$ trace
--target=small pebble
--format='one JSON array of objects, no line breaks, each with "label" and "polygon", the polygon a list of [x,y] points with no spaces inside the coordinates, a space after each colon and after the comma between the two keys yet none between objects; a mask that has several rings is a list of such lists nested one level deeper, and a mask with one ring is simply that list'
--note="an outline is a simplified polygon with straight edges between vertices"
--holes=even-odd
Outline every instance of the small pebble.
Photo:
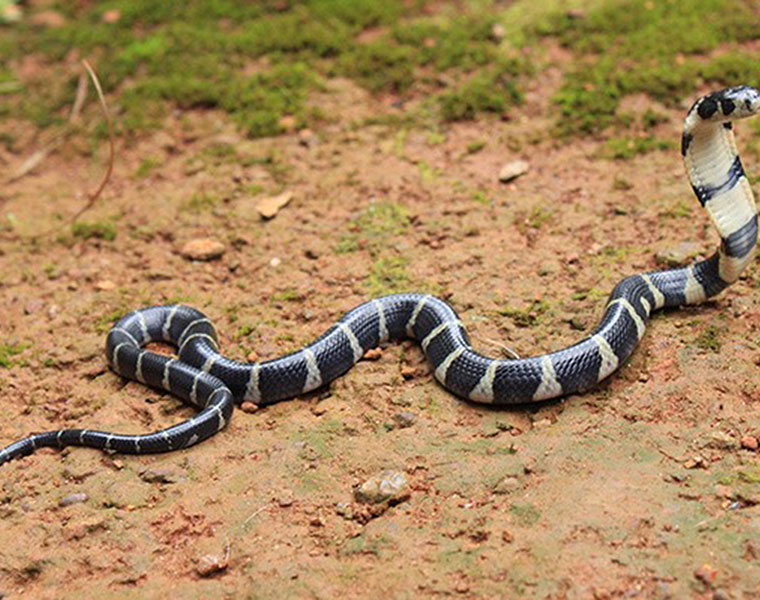
[{"label": "small pebble", "polygon": [[277,498],[277,502],[280,507],[288,507],[292,505],[294,501],[294,496],[291,490],[286,489],[281,492]]},{"label": "small pebble", "polygon": [[202,577],[207,577],[227,569],[228,563],[226,558],[220,558],[214,555],[205,555],[199,559],[198,559],[196,567],[196,573]]},{"label": "small pebble", "polygon": [[251,414],[256,412],[258,410],[258,406],[255,404],[251,402],[245,401],[240,406],[240,408],[243,412]]},{"label": "small pebble", "polygon": [[256,209],[262,218],[267,219],[271,219],[275,217],[279,211],[281,209],[289,203],[293,197],[293,191],[286,191],[276,196],[266,197],[258,201],[256,205]]},{"label": "small pebble", "polygon": [[181,252],[182,256],[189,260],[208,261],[220,258],[225,252],[225,246],[220,242],[212,238],[198,238],[189,241],[182,247]]},{"label": "small pebble", "polygon": [[404,428],[411,427],[416,421],[417,416],[415,413],[408,411],[401,411],[403,412],[396,413],[393,417],[395,422],[399,427]]},{"label": "small pebble", "polygon": [[96,289],[100,291],[109,291],[115,289],[117,285],[113,281],[109,280],[102,280],[95,283]]},{"label": "small pebble", "polygon": [[400,372],[402,377],[407,380],[411,379],[415,376],[417,371],[415,367],[405,365],[401,367]]},{"label": "small pebble", "polygon": [[26,315],[30,315],[39,311],[44,306],[44,302],[40,299],[32,299],[25,304],[24,308],[24,312]]},{"label": "small pebble", "polygon": [[83,492],[78,492],[69,494],[62,498],[59,502],[59,506],[66,507],[74,504],[86,502],[89,498],[87,494]]},{"label": "small pebble", "polygon": [[270,261],[269,263],[271,267],[278,267],[281,263],[282,262],[280,258],[276,257],[273,257]]},{"label": "small pebble", "polygon": [[378,347],[376,348],[371,348],[365,352],[363,358],[366,360],[379,360],[382,356],[383,352],[382,348]]},{"label": "small pebble", "polygon": [[515,160],[504,165],[501,169],[498,176],[500,182],[507,183],[528,172],[529,168],[530,168],[529,163],[523,160]]},{"label": "small pebble", "polygon": [[119,21],[121,17],[121,11],[117,9],[112,9],[104,12],[101,18],[102,22],[109,24],[113,24]]},{"label": "small pebble", "polygon": [[706,563],[694,571],[694,577],[699,580],[708,585],[712,584],[717,577],[717,569]]},{"label": "small pebble", "polygon": [[749,450],[756,451],[759,446],[758,439],[754,436],[750,435],[746,435],[741,438],[740,444],[741,443],[742,448]]},{"label": "small pebble", "polygon": [[491,32],[491,38],[497,42],[501,42],[505,38],[507,33],[505,26],[500,23],[496,23],[492,25]]},{"label": "small pebble", "polygon": [[355,497],[358,502],[369,504],[378,504],[386,502],[394,504],[405,500],[410,497],[409,483],[405,473],[399,471],[387,470],[377,475],[372,477],[365,481],[360,487],[355,490]]}]

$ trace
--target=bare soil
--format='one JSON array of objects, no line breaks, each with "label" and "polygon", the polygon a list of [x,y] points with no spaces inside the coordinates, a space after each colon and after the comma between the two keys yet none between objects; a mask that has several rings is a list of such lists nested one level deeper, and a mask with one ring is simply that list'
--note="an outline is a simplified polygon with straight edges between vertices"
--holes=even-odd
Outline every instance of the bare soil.
[{"label": "bare soil", "polygon": [[[0,479],[0,598],[513,598],[754,598],[760,589],[760,453],[741,446],[742,437],[760,434],[760,273],[756,267],[725,293],[699,307],[667,312],[655,317],[634,357],[606,384],[560,401],[497,410],[461,401],[438,386],[415,343],[392,344],[323,391],[249,413],[237,411],[225,431],[190,450],[154,456],[110,456],[91,449],[45,450],[2,467]],[[655,257],[688,241],[705,257],[718,241],[690,191],[675,147],[620,162],[602,158],[600,140],[555,141],[547,99],[559,80],[551,68],[534,83],[524,106],[506,119],[457,124],[444,131],[355,124],[370,116],[394,114],[390,99],[375,100],[346,81],[334,81],[314,102],[335,119],[318,131],[252,141],[243,138],[216,112],[175,112],[158,134],[119,148],[115,173],[104,195],[84,220],[116,220],[115,241],[51,235],[34,242],[31,237],[58,224],[85,202],[81,192],[96,185],[107,158],[104,143],[89,157],[86,144],[66,144],[30,174],[0,190],[0,331],[2,344],[25,347],[0,374],[0,441],[3,445],[35,431],[81,426],[128,433],[154,431],[193,414],[176,399],[108,372],[102,352],[106,330],[118,315],[145,305],[181,300],[204,311],[216,324],[227,356],[269,359],[298,348],[323,332],[341,314],[368,298],[367,277],[383,256],[407,257],[408,290],[434,290],[456,306],[478,350],[503,357],[503,344],[526,356],[556,349],[586,336],[600,315],[606,295],[624,275],[658,267]],[[338,253],[336,247],[371,203],[398,203],[412,215],[409,227],[382,240],[382,247]],[[411,483],[411,498],[370,519],[354,504],[353,489],[385,468],[404,471]],[[193,263],[178,253],[185,241],[213,236],[227,247],[220,260]],[[259,197],[291,189],[294,200],[266,222],[254,210]],[[501,164],[519,158],[529,161],[530,172],[507,185],[497,182]],[[658,137],[678,141],[682,114],[659,107],[671,120],[656,127]],[[411,427],[399,427],[393,416],[405,410],[417,416]],[[61,507],[63,497],[84,492],[87,500]],[[159,164],[150,173],[135,175],[147,157]],[[738,127],[739,147],[748,141],[747,128]],[[631,103],[637,111],[652,107],[645,99]],[[8,167],[23,157],[3,156]]]}]

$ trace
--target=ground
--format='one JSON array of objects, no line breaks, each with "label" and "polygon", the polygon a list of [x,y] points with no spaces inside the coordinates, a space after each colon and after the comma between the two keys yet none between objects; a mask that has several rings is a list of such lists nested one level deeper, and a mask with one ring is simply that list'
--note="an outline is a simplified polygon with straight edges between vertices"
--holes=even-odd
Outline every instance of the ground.
[{"label": "ground", "polygon": [[[318,86],[305,88],[297,118],[271,117],[276,131],[252,131],[225,105],[165,108],[158,125],[129,135],[119,128],[118,110],[115,171],[98,201],[72,226],[68,220],[84,203],[108,164],[108,146],[94,97],[83,114],[99,131],[68,130],[36,168],[6,182],[0,195],[0,445],[39,431],[75,426],[134,434],[160,429],[193,414],[181,401],[110,373],[103,357],[105,334],[116,318],[140,306],[181,301],[204,311],[218,327],[223,354],[239,360],[276,358],[316,338],[342,314],[369,297],[400,290],[432,292],[454,305],[478,350],[494,356],[538,354],[572,344],[593,329],[609,292],[622,276],[711,254],[719,240],[689,188],[677,149],[684,109],[713,86],[706,75],[664,99],[655,90],[623,85],[592,122],[568,117],[589,88],[577,60],[572,23],[580,21],[592,32],[606,12],[572,12],[520,51],[534,66],[515,70],[516,97],[494,111],[482,104],[453,102],[445,85],[433,117],[424,86],[409,93],[326,68]],[[224,432],[189,450],[154,456],[109,455],[90,449],[45,450],[0,467],[0,598],[151,597],[298,598],[753,598],[760,587],[760,455],[752,443],[760,433],[760,265],[754,264],[734,286],[702,305],[657,314],[631,360],[606,382],[581,395],[535,405],[494,409],[459,400],[436,384],[419,348],[412,341],[388,345],[326,389],[250,413],[237,410]],[[0,160],[12,176],[52,130],[19,115],[11,103]],[[370,515],[353,497],[359,484],[389,468],[409,479],[410,498]],[[756,30],[676,63],[708,66],[728,53],[755,52]],[[760,170],[756,125],[741,123],[736,134],[748,173]],[[180,250],[196,238],[212,238],[225,246],[223,256],[213,261],[189,261]],[[287,190],[293,199],[270,220],[261,218],[256,203]],[[20,82],[47,72],[32,56],[7,67]],[[508,183],[498,181],[500,167],[519,158],[530,165],[527,173]],[[108,104],[119,104],[121,90],[114,84]],[[370,44],[384,31],[365,30]]]}]

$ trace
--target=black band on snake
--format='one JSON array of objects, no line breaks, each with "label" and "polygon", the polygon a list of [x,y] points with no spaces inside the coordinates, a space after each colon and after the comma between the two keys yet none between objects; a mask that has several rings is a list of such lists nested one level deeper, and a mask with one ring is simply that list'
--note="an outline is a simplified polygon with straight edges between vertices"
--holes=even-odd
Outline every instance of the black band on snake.
[{"label": "black band on snake", "polygon": [[[223,429],[231,417],[234,403],[245,401],[265,405],[317,389],[347,372],[369,350],[388,340],[410,337],[419,341],[439,383],[458,396],[480,403],[515,404],[549,399],[588,389],[611,374],[630,356],[643,334],[649,317],[657,309],[700,303],[733,283],[752,259],[758,237],[758,219],[753,195],[736,150],[731,122],[760,112],[760,92],[745,85],[722,90],[700,98],[687,113],[682,141],[682,155],[694,191],[720,234],[721,244],[714,256],[690,266],[635,275],[623,279],[611,292],[603,317],[591,335],[566,349],[528,359],[498,360],[482,356],[471,348],[466,331],[453,308],[437,297],[412,293],[385,296],[366,302],[346,314],[319,339],[299,351],[271,361],[249,364],[232,361],[219,354],[214,326],[201,312],[183,305],[142,308],[122,318],[108,333],[106,348],[108,364],[117,374],[174,394],[201,410],[194,418],[148,435],[122,435],[79,428],[34,434],[0,450],[0,464],[29,454],[39,447],[87,446],[129,454],[166,452],[194,445]],[[176,346],[178,359],[142,349],[153,340]]]}]

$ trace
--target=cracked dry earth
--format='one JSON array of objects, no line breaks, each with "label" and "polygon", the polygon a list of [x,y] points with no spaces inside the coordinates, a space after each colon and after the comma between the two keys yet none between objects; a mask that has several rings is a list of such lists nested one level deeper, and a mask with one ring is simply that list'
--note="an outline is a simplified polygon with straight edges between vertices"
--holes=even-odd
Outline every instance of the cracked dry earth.
[{"label": "cracked dry earth", "polygon": [[[215,598],[451,597],[472,598],[752,598],[760,587],[760,454],[751,446],[760,431],[760,271],[755,264],[740,281],[710,303],[655,316],[633,357],[608,383],[556,402],[496,410],[459,401],[436,384],[416,344],[390,344],[327,389],[250,413],[237,410],[225,431],[191,450],[153,456],[110,456],[90,449],[44,450],[0,469],[0,598],[148,597]],[[0,294],[2,343],[21,349],[0,372],[0,442],[4,445],[33,431],[82,426],[127,433],[160,429],[193,413],[175,399],[109,373],[102,354],[106,330],[118,315],[141,306],[179,300],[203,310],[218,325],[223,353],[236,359],[277,357],[310,341],[392,275],[375,272],[393,259],[403,271],[402,288],[436,292],[455,305],[478,350],[501,356],[505,345],[526,356],[572,344],[594,326],[608,293],[623,275],[657,267],[657,258],[684,246],[703,256],[712,252],[718,239],[692,196],[675,147],[620,162],[600,157],[600,140],[555,141],[545,81],[539,81],[509,120],[457,124],[442,130],[355,124],[394,109],[338,79],[315,101],[338,118],[317,131],[254,141],[242,139],[220,113],[174,113],[160,133],[118,149],[115,173],[103,197],[83,220],[115,222],[115,241],[72,236],[68,229],[35,242],[30,237],[59,223],[83,204],[81,192],[99,178],[106,160],[105,144],[91,157],[73,142],[46,159],[34,172],[0,191]],[[408,499],[371,511],[353,497],[359,484],[389,468],[408,479]],[[399,227],[376,227],[368,241],[360,223],[369,206],[402,206],[410,217]],[[213,237],[225,246],[220,259],[193,263],[178,252],[187,240]],[[259,198],[285,190],[294,197],[272,220],[263,221],[255,209]],[[506,185],[497,180],[501,165],[517,158],[529,162],[530,172]],[[676,142],[680,134],[682,113],[657,107],[670,117],[655,133]],[[742,153],[749,173],[760,170],[757,153]],[[749,127],[737,127],[740,150],[749,142]],[[353,251],[337,251],[342,239],[355,240]],[[137,175],[148,157],[159,167]],[[652,102],[641,98],[631,105],[644,111]]]}]

